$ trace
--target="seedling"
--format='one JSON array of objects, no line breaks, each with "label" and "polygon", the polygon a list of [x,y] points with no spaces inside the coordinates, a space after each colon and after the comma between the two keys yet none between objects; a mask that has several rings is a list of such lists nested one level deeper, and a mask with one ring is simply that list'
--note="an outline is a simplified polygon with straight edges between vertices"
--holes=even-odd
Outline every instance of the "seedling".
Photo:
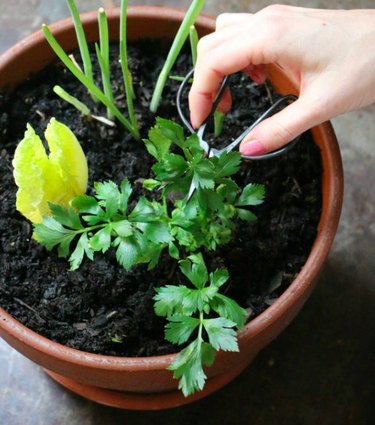
[{"label": "seedling", "polygon": [[164,65],[159,75],[150,105],[150,109],[153,113],[157,111],[164,88],[170,72],[183,46],[189,35],[191,26],[194,24],[205,3],[205,0],[193,0],[187,12],[175,37]]},{"label": "seedling", "polygon": [[[189,33],[191,52],[193,67],[195,68],[196,63],[197,59],[197,48],[199,39],[197,31],[194,25],[191,25]],[[222,112],[216,110],[213,115],[214,129],[214,136],[217,137],[222,133],[223,125],[225,118],[225,114]],[[175,80],[183,82],[184,77],[173,77]],[[192,81],[189,80],[190,84]]]},{"label": "seedling", "polygon": [[[113,95],[110,78],[110,70],[109,47],[108,24],[106,13],[103,8],[100,8],[98,12],[99,32],[100,46],[97,44],[95,44],[96,53],[99,63],[101,69],[103,86],[104,93],[111,103],[114,103]],[[114,120],[114,115],[111,109],[107,107],[107,116],[109,120]]]},{"label": "seedling", "polygon": [[69,103],[85,116],[87,117],[91,116],[91,112],[87,105],[80,101],[75,97],[71,95],[61,87],[57,85],[53,86],[53,91],[60,97],[65,101]]},{"label": "seedling", "polygon": [[[91,83],[93,85],[95,85],[92,70],[92,65],[89,51],[83,27],[80,18],[79,13],[74,0],[67,0],[67,4],[70,10],[71,14],[73,20],[77,38],[80,52],[84,68],[84,73],[87,78]],[[96,101],[95,95],[89,87],[87,87],[94,101]]]},{"label": "seedling", "polygon": [[197,30],[196,29],[194,25],[191,25],[189,31],[190,46],[191,48],[192,61],[193,67],[195,67],[197,59],[197,48],[199,39]]},{"label": "seedling", "polygon": [[[74,0],[67,0],[71,9],[82,59],[85,71],[83,72],[66,53],[59,44],[47,26],[43,24],[42,29],[46,39],[58,57],[69,70],[88,90],[91,94],[93,98],[97,99],[107,107],[108,116],[114,117],[118,119],[132,135],[136,140],[140,139],[140,135],[133,109],[133,97],[128,95],[128,91],[131,84],[131,78],[128,72],[124,72],[124,83],[127,88],[127,95],[128,111],[130,118],[128,119],[122,114],[115,104],[110,86],[110,75],[108,55],[108,32],[104,10],[99,10],[99,23],[101,40],[100,41],[100,48],[96,45],[96,51],[103,78],[104,92],[98,88],[93,80],[91,71],[92,67],[86,40],[81,22],[75,5]],[[122,0],[121,13],[121,26],[126,20],[127,0]],[[122,38],[120,41],[121,50],[126,50],[126,33],[122,32]]]},{"label": "seedling", "polygon": [[[132,135],[136,140],[140,139],[138,124],[135,115],[133,101],[135,95],[132,83],[132,79],[128,64],[127,52],[126,17],[128,0],[121,0],[120,23],[119,58],[122,70],[127,106],[128,118],[119,110],[115,104],[110,78],[108,23],[106,14],[103,8],[100,8],[98,13],[99,43],[95,45],[96,54],[101,71],[103,91],[96,85],[93,77],[91,57],[83,27],[74,0],[67,0],[73,20],[84,70],[79,67],[76,61],[65,53],[47,26],[43,24],[42,29],[46,39],[58,57],[69,70],[88,90],[95,102],[100,101],[107,109],[107,118],[111,121],[118,119]],[[192,47],[193,63],[196,59],[196,47],[198,36],[193,25],[206,1],[202,0],[193,0],[177,33],[158,78],[150,105],[150,111],[156,112],[163,91],[170,72],[189,34]]]}]

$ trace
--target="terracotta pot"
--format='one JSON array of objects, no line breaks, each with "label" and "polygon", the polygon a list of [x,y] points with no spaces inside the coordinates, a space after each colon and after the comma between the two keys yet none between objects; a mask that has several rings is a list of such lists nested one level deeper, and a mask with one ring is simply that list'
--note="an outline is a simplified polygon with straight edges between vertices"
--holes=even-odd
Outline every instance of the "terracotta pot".
[{"label": "terracotta pot", "polygon": [[[47,373],[67,388],[89,399],[111,406],[130,409],[159,409],[177,406],[199,399],[222,387],[240,373],[252,360],[256,354],[278,335],[292,320],[309,296],[332,243],[338,224],[342,201],[343,178],[341,160],[336,138],[330,124],[325,123],[311,130],[315,141],[320,148],[323,166],[323,207],[317,237],[306,263],[294,281],[281,297],[264,312],[249,323],[238,335],[240,353],[219,353],[214,366],[207,370],[209,378],[203,391],[185,399],[177,389],[177,383],[166,369],[176,355],[141,358],[130,358],[96,355],[72,349],[51,341],[26,328],[0,308],[0,335],[15,349],[46,369]],[[12,87],[53,60],[55,56],[41,33],[37,32],[7,51],[0,59],[0,81],[2,87]],[[152,7],[129,7],[128,20],[128,39],[152,37],[173,37],[184,13],[177,10]],[[63,47],[68,50],[76,49],[76,40],[71,19],[67,19],[50,26],[53,32]],[[278,91],[285,94],[296,91],[291,81],[276,67],[268,67],[272,83]],[[97,16],[96,12],[85,14],[82,18],[89,42],[98,39]],[[108,12],[111,40],[118,38],[119,11],[115,9]],[[199,17],[197,27],[201,35],[211,32],[214,28],[214,19],[207,17]]]}]

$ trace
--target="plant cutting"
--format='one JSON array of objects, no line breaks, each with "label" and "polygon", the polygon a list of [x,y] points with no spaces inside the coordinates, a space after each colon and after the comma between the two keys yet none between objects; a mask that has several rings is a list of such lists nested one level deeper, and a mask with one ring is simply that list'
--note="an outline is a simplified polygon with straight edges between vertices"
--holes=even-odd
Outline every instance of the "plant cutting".
[{"label": "plant cutting", "polygon": [[[192,256],[187,252],[186,254],[183,252],[185,248],[178,247],[179,243],[174,240],[172,241],[179,252],[180,258],[182,261],[177,269],[182,277],[178,284],[185,286],[185,288],[181,289],[181,294],[185,292],[186,294],[186,288],[193,291],[200,289],[200,290],[207,289],[207,292],[212,291],[216,286],[221,287],[226,284],[224,283],[221,285],[218,284],[216,279],[221,275],[221,280],[224,280],[225,274],[222,267],[216,267],[210,268],[209,272],[204,272],[204,266],[207,270],[207,265],[205,266],[201,262],[201,258],[205,258],[198,255]],[[251,349],[244,347],[244,337],[247,338],[249,328],[250,329],[256,325],[256,321],[255,324],[250,326],[246,325],[243,331],[238,334],[238,341],[240,348],[240,353],[237,353],[241,356],[245,356],[243,358],[244,363],[240,362],[240,357],[235,357],[235,360],[227,360],[232,358],[231,357],[223,356],[226,353],[219,353],[215,362],[212,368],[206,370],[206,372],[210,378],[207,382],[206,387],[208,391],[212,390],[212,383],[216,380],[211,381],[212,377],[219,376],[220,371],[225,370],[227,371],[231,364],[237,364],[237,367],[233,373],[229,372],[227,377],[224,378],[229,380],[229,375],[237,374],[250,360],[253,355],[254,354],[250,354]],[[198,336],[201,329],[203,332],[203,326],[206,330],[201,334],[205,337],[207,329],[214,333],[215,333],[215,326],[210,326],[210,323],[216,324],[217,322],[206,322],[206,320],[216,320],[214,317],[204,318],[197,320],[195,311],[189,316],[186,315],[186,327],[183,336],[179,332],[183,329],[177,330],[181,321],[173,321],[177,318],[172,316],[178,316],[180,312],[174,311],[173,302],[168,302],[167,304],[171,310],[165,312],[162,305],[162,299],[156,298],[156,305],[159,305],[159,314],[165,314],[171,318],[173,318],[170,322],[168,329],[168,334],[171,339],[176,340],[183,340],[186,334],[186,329],[193,329],[198,331]],[[168,389],[174,388],[175,384],[170,380],[171,373],[167,371],[164,372],[165,367],[176,361],[176,357],[168,355],[166,356],[161,356],[160,360],[163,365],[156,366],[155,362],[159,362],[159,360],[153,360],[157,358],[151,357],[149,360],[149,367],[154,369],[154,372],[150,371],[152,376],[155,378],[148,378],[153,388],[151,391],[160,391],[162,385],[166,385]],[[116,357],[111,359],[109,364],[118,365],[113,367],[117,368],[117,373],[116,377],[105,377],[110,380],[107,388],[120,389],[127,391],[129,394],[130,388],[138,388],[137,377],[135,382],[130,376],[136,376],[126,371],[127,367],[126,365],[122,370],[124,371],[120,371],[120,363],[122,362],[126,363],[126,359],[121,359]],[[105,380],[104,375],[108,375],[108,369],[104,372],[100,372],[100,368],[95,368],[96,372],[93,372],[94,368],[93,363],[90,362],[96,362],[96,358],[95,355],[91,356],[89,354],[85,354],[85,362],[88,361],[87,365],[81,365],[80,369],[80,376],[79,380],[83,385],[92,384],[94,375],[96,376],[95,381],[98,382],[98,375],[101,375]],[[183,201],[183,195],[181,199],[177,199],[173,200],[173,195],[169,192],[170,188],[167,190],[165,186],[159,193],[156,188],[166,183],[162,177],[154,178],[158,176],[152,176],[154,181],[150,181],[150,179],[145,183],[146,189],[153,189],[158,195],[165,196],[165,198],[169,203],[171,198],[175,205],[175,206],[171,205],[169,212],[169,218],[171,218],[171,212],[175,207],[182,209],[185,214],[186,210],[182,207],[178,207],[179,203],[181,204]],[[140,221],[133,221],[129,220],[129,216],[133,213],[135,206],[134,204],[129,206],[129,208],[126,213],[126,219],[124,213],[117,211],[115,215],[121,216],[122,213],[124,217],[120,219],[122,220],[117,220],[120,217],[116,217],[116,221],[116,222],[121,221],[127,220],[131,223],[132,231],[139,233],[143,237],[147,232],[144,225],[139,226]],[[52,364],[50,361],[48,362],[49,366],[48,368],[53,370],[61,376],[69,377],[69,376],[73,378],[76,373],[75,373],[71,374],[64,365],[66,361],[62,358],[58,359],[53,355],[58,366],[51,366]],[[92,246],[96,246],[97,250],[94,256],[101,255],[102,248],[100,246],[104,239],[108,245],[108,235],[107,230],[103,232],[103,236],[105,234],[105,238],[97,237],[94,241]],[[88,195],[81,195],[77,197],[82,201],[82,196],[91,196],[90,203],[94,198],[94,200],[102,210],[106,213],[106,209],[101,194],[98,199],[94,193]],[[156,296],[158,297],[169,296],[173,295],[168,293],[169,289],[164,288],[164,290],[162,285],[159,291]],[[164,242],[162,241],[163,249],[167,251],[176,252],[168,240]],[[220,189],[218,193],[217,191],[222,183],[218,182],[218,185],[214,178],[214,189],[210,188],[202,188],[202,191],[207,190],[212,190],[220,195]],[[221,326],[222,329],[227,329],[228,335],[233,335],[225,341],[233,341],[234,335],[229,331],[233,331],[233,327],[225,326]],[[211,312],[215,311],[214,308],[219,309],[215,304],[217,300],[212,303],[213,298],[207,300]],[[182,180],[186,179],[185,183],[184,181],[180,182],[181,186],[185,186],[185,191],[189,181],[188,178],[192,176],[182,175]],[[31,358],[35,358],[35,351],[40,351],[34,346],[28,350],[32,352]],[[63,208],[56,214],[60,217],[62,217],[61,212],[63,209],[64,214],[68,212],[69,214],[69,208],[65,209]],[[200,276],[206,276],[198,283],[194,280],[197,279],[192,275],[196,276],[197,274]],[[81,224],[85,224],[84,223],[83,215],[93,215],[90,213],[84,212],[80,218]],[[220,343],[213,336],[211,343],[216,344],[218,348],[221,343]],[[296,312],[297,307],[293,307],[293,309],[287,311],[289,316]],[[120,190],[122,186],[120,180],[117,187],[117,191],[121,194],[123,190]],[[194,207],[194,203],[199,198],[199,193],[197,193],[196,200],[192,199],[191,209]],[[281,330],[282,325],[277,325],[274,329],[274,333]],[[155,222],[166,223],[167,221],[163,219],[158,218],[158,220],[154,220],[153,225]],[[110,184],[105,188],[110,191],[114,189],[114,185]],[[184,149],[174,143],[169,146],[174,146],[173,149]],[[224,368],[220,362],[220,358],[226,359],[225,366]],[[171,33],[176,29],[177,20],[172,26]],[[277,301],[272,305],[273,310],[276,310],[277,306]],[[3,326],[10,324],[8,316]],[[179,155],[175,152],[171,153],[167,151],[167,155]],[[175,363],[177,373],[181,372],[178,367],[179,365]],[[160,168],[160,161],[155,157],[156,163]],[[129,27],[131,30],[131,24],[132,20],[130,15],[129,23]],[[242,195],[239,189],[237,193],[237,198]],[[123,188],[128,187],[127,182],[123,183]],[[217,379],[214,386],[221,385]],[[129,364],[133,363],[135,364],[137,360],[131,360]],[[71,246],[75,248],[75,242],[72,238],[73,241]],[[72,383],[68,384],[66,380],[65,383],[66,385],[72,387]],[[154,199],[148,201],[153,206]],[[104,230],[105,226],[103,225],[98,231]],[[11,340],[13,337],[6,336],[7,340]],[[152,145],[154,144],[149,144],[149,150],[152,150]],[[115,238],[111,239],[110,244],[114,243]],[[99,245],[95,245],[95,241],[100,241]],[[199,273],[193,273],[193,270],[199,270]],[[201,28],[199,22],[197,24],[197,28]],[[174,403],[176,403],[177,394],[173,397],[176,397]],[[14,341],[13,339],[13,345],[18,345]],[[90,236],[94,238],[95,234],[94,233]],[[182,276],[189,276],[192,278],[187,277],[186,279]],[[68,348],[69,355],[72,354]],[[219,273],[218,277],[214,272]],[[104,356],[105,359],[109,358],[108,356]],[[150,136],[148,140],[153,140]],[[171,237],[171,232],[169,232],[169,237]],[[207,237],[212,237],[212,235],[207,235]],[[8,335],[8,333],[2,333],[4,335]],[[179,399],[179,403],[182,403],[181,399]],[[118,247],[116,246],[111,249],[115,249]],[[131,203],[132,202],[131,197],[129,197]],[[208,275],[211,273],[211,279]],[[197,311],[199,310],[199,306],[197,306]],[[37,360],[43,364],[43,361]],[[189,321],[188,317],[193,320]],[[187,246],[186,242],[183,246]],[[73,254],[69,251],[69,255]],[[77,387],[75,389],[80,392]],[[150,390],[146,390],[146,392],[150,392]],[[111,393],[111,396],[115,396],[115,395]],[[70,49],[74,46],[70,46],[69,49]],[[51,218],[56,219],[56,216]],[[163,169],[159,171],[162,173]],[[59,224],[64,227],[62,223]],[[172,234],[173,238],[176,236]],[[24,352],[26,350],[20,349]],[[63,378],[56,378],[61,380]],[[104,393],[102,393],[103,398],[104,397]],[[192,145],[195,144],[191,141]],[[177,227],[181,228],[178,224]],[[212,168],[212,166],[208,166],[208,167]],[[157,166],[156,168],[157,172],[158,170]],[[170,199],[167,199],[169,195]],[[233,208],[236,210],[236,206]],[[191,310],[194,307],[190,307]],[[202,348],[205,345],[201,345]],[[155,366],[151,366],[153,363]],[[78,369],[75,369],[77,373]],[[215,169],[215,164],[213,166]],[[182,196],[184,193],[182,191]],[[208,308],[206,305],[206,310]],[[204,308],[203,313],[205,313]],[[253,321],[249,323],[254,323]],[[55,348],[50,348],[53,350]],[[210,359],[209,357],[207,363]],[[138,391],[143,391],[139,389]],[[190,207],[190,204],[187,205]],[[129,230],[129,226],[127,225]],[[218,272],[215,270],[219,270]],[[157,304],[160,302],[161,304]],[[201,307],[203,308],[203,304]],[[107,395],[110,393],[106,393]],[[181,154],[182,152],[178,153]]]}]

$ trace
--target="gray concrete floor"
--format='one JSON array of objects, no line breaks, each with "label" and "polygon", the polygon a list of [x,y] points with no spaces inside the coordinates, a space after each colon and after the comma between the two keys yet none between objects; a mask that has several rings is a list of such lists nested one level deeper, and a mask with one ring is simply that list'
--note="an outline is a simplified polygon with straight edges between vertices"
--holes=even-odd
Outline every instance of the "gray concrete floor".
[{"label": "gray concrete floor", "polygon": [[[264,350],[243,374],[221,391],[195,404],[163,412],[128,412],[99,406],[71,394],[47,378],[40,368],[21,356],[0,340],[0,425],[76,425],[128,423],[135,424],[188,424],[317,425],[369,425],[375,423],[374,395],[375,319],[375,122],[375,105],[366,109],[335,119],[333,123],[341,146],[345,172],[345,199],[341,222],[334,245],[316,290],[297,319],[280,337]],[[51,22],[69,15],[64,0],[0,0],[0,52],[39,27],[42,22]],[[255,11],[274,2],[258,0],[207,0],[205,11],[213,15],[226,11],[237,12]],[[302,6],[336,8],[375,8],[374,0],[319,0],[305,1],[278,2]],[[77,0],[79,10],[85,11],[102,6],[118,5],[119,0]],[[133,1],[129,4],[153,4],[186,7],[190,1]]]}]

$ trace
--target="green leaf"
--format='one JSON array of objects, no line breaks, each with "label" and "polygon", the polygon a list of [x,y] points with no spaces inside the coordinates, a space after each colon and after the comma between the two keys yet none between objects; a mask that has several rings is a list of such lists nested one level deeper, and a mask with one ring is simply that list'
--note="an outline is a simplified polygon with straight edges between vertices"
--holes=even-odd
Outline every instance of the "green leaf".
[{"label": "green leaf", "polygon": [[258,205],[262,203],[264,199],[265,193],[265,189],[263,185],[249,183],[243,190],[236,204],[236,206],[241,206]]},{"label": "green leaf", "polygon": [[173,258],[179,260],[180,258],[179,250],[178,249],[176,245],[171,241],[169,243],[168,249],[169,247],[169,255]]},{"label": "green leaf", "polygon": [[198,289],[190,289],[189,292],[185,298],[182,303],[182,312],[187,315],[191,315],[197,312],[197,311],[201,311],[205,310],[205,306],[209,308],[209,304],[212,298],[216,295],[217,291],[216,287],[211,286],[206,288]]},{"label": "green leaf", "polygon": [[160,288],[155,289],[157,293],[153,298],[154,302],[155,300],[154,307],[155,313],[159,316],[170,316],[175,313],[181,310],[181,307],[190,290],[186,286],[182,285],[177,286],[175,285],[167,285]]},{"label": "green leaf", "polygon": [[192,221],[186,216],[187,211],[182,209],[174,209],[172,212],[172,220],[171,222],[173,226],[179,226],[184,228],[188,228],[192,225]]},{"label": "green leaf", "polygon": [[213,190],[209,189],[203,189],[199,191],[198,192],[198,196],[200,205],[207,210],[212,211],[216,211],[222,208],[223,206],[223,200],[221,195],[220,197],[220,194]]},{"label": "green leaf", "polygon": [[155,113],[158,107],[163,90],[171,70],[189,34],[190,26],[194,23],[205,3],[205,0],[192,0],[188,9],[184,14],[184,18],[176,34],[163,67],[159,74],[150,105],[150,110]]},{"label": "green leaf", "polygon": [[200,324],[200,320],[197,318],[180,315],[175,315],[168,318],[169,322],[165,328],[165,336],[166,340],[175,344],[182,344],[186,342],[190,337],[194,331]]},{"label": "green leaf", "polygon": [[132,193],[132,188],[130,183],[128,179],[126,178],[122,180],[120,187],[120,203],[119,208],[122,213],[125,214],[128,206],[128,202],[130,197]]},{"label": "green leaf", "polygon": [[204,327],[208,335],[210,343],[214,349],[218,350],[238,352],[237,336],[235,331],[233,328],[237,323],[222,317],[210,319],[206,319],[203,321]]},{"label": "green leaf", "polygon": [[133,236],[128,238],[116,238],[115,245],[117,246],[116,255],[117,260],[128,272],[133,265],[137,264],[139,256],[139,246],[136,239]]},{"label": "green leaf", "polygon": [[155,221],[156,217],[155,208],[154,210],[153,204],[144,197],[141,197],[136,205],[130,214],[129,213],[128,219],[133,222],[151,222]]},{"label": "green leaf", "polygon": [[181,378],[179,382],[179,389],[181,389],[185,397],[186,397],[192,394],[197,390],[202,390],[205,383],[206,377],[203,368],[203,364],[212,364],[214,354],[207,344],[198,339],[196,339],[178,354],[175,360],[167,369],[175,371],[173,377],[177,379]]},{"label": "green leaf", "polygon": [[145,139],[144,142],[149,153],[156,158],[157,161],[162,161],[169,152],[172,141],[165,135],[159,126],[154,126],[149,130],[148,135],[148,139]]},{"label": "green leaf", "polygon": [[247,221],[253,221],[257,219],[257,218],[255,215],[255,214],[248,210],[241,208],[237,208],[238,215],[242,220]]},{"label": "green leaf", "polygon": [[172,228],[171,233],[174,238],[178,241],[179,245],[183,246],[184,247],[189,251],[194,251],[197,247],[197,243],[194,237],[191,232],[183,229],[183,228],[177,226]]},{"label": "green leaf", "polygon": [[220,184],[217,189],[217,191],[223,198],[227,200],[228,203],[232,204],[235,200],[237,196],[238,189],[238,185],[231,179],[220,179]]},{"label": "green leaf", "polygon": [[49,207],[52,214],[55,219],[64,226],[69,228],[78,230],[79,229],[83,229],[83,227],[78,214],[76,212],[72,207],[67,208],[66,206],[49,203]]},{"label": "green leaf", "polygon": [[212,157],[211,160],[215,166],[216,178],[221,178],[230,176],[238,172],[241,162],[241,157],[240,153],[236,151],[228,153],[224,151],[219,157]]},{"label": "green leaf", "polygon": [[111,225],[108,225],[98,231],[90,238],[89,243],[90,248],[94,251],[101,251],[104,253],[110,248],[111,244],[111,234],[112,230]]},{"label": "green leaf", "polygon": [[210,274],[210,280],[211,284],[218,288],[222,286],[229,278],[229,274],[227,270],[228,269],[218,269],[211,273]]},{"label": "green leaf", "polygon": [[114,182],[110,181],[104,182],[97,182],[94,184],[96,192],[96,197],[103,201],[103,205],[106,211],[106,217],[111,218],[117,213],[120,207],[120,203],[122,204],[123,199],[120,193],[118,186]]},{"label": "green leaf", "polygon": [[147,239],[155,243],[167,243],[171,242],[173,238],[170,233],[169,226],[164,222],[158,221],[148,223],[138,223],[137,226],[140,230],[142,230]]},{"label": "green leaf", "polygon": [[147,150],[150,155],[154,157],[154,158],[158,160],[159,154],[156,146],[148,139],[143,139],[143,141],[145,144]]},{"label": "green leaf", "polygon": [[213,299],[210,304],[214,311],[215,311],[222,317],[228,319],[233,322],[235,322],[238,329],[242,329],[244,327],[247,315],[246,310],[242,308],[238,305],[236,301],[222,294],[218,293]]},{"label": "green leaf", "polygon": [[157,180],[153,179],[145,179],[143,182],[143,187],[148,190],[151,191],[160,186],[161,184],[161,182]]},{"label": "green leaf", "polygon": [[186,156],[190,161],[194,159],[195,158],[199,157],[201,158],[205,156],[205,152],[203,148],[200,146],[200,142],[199,138],[196,133],[195,133],[191,135],[185,140],[184,147],[184,151]]},{"label": "green leaf", "polygon": [[125,238],[132,235],[134,231],[134,230],[131,223],[127,220],[119,220],[121,221],[113,222],[112,221],[111,226],[118,236]]},{"label": "green leaf", "polygon": [[215,168],[212,162],[204,157],[200,159],[194,159],[191,167],[194,173],[193,176],[193,181],[196,188],[209,189],[214,188],[214,182]]},{"label": "green leaf", "polygon": [[203,342],[201,348],[201,353],[202,363],[206,366],[211,367],[214,362],[216,354],[216,351],[209,343]]},{"label": "green leaf", "polygon": [[156,120],[158,127],[164,136],[167,138],[173,143],[181,147],[185,139],[184,138],[184,131],[182,127],[173,121],[171,120],[164,119],[160,117],[157,117]]},{"label": "green leaf", "polygon": [[102,211],[104,215],[104,213],[100,206],[98,202],[94,197],[86,195],[81,195],[74,198],[71,203],[72,207],[73,207],[80,213],[86,213],[94,215],[97,215]]},{"label": "green leaf", "polygon": [[187,172],[188,168],[188,164],[182,156],[177,154],[169,153],[164,158],[162,162],[157,163],[153,165],[152,169],[155,174],[157,179],[163,181],[173,181],[181,176]]},{"label": "green leaf", "polygon": [[69,259],[70,265],[70,270],[73,271],[77,269],[80,265],[83,259],[85,253],[90,260],[93,260],[93,252],[89,246],[88,241],[87,234],[83,233],[78,241],[77,245],[75,249],[71,255]]},{"label": "green leaf", "polygon": [[51,250],[57,245],[62,244],[63,248],[61,254],[67,254],[67,250],[72,239],[77,235],[76,231],[64,228],[55,218],[47,216],[43,218],[43,223],[34,224],[34,229],[33,238],[38,242],[45,246],[47,250]]},{"label": "green leaf", "polygon": [[164,249],[164,245],[159,245],[153,244],[148,251],[147,255],[146,259],[147,258],[145,262],[148,262],[148,270],[152,269],[158,264],[162,250]]},{"label": "green leaf", "polygon": [[193,285],[199,289],[203,288],[208,280],[208,274],[207,269],[204,263],[201,255],[196,255],[188,257],[190,259],[180,260],[180,268],[183,274],[190,280]]}]

